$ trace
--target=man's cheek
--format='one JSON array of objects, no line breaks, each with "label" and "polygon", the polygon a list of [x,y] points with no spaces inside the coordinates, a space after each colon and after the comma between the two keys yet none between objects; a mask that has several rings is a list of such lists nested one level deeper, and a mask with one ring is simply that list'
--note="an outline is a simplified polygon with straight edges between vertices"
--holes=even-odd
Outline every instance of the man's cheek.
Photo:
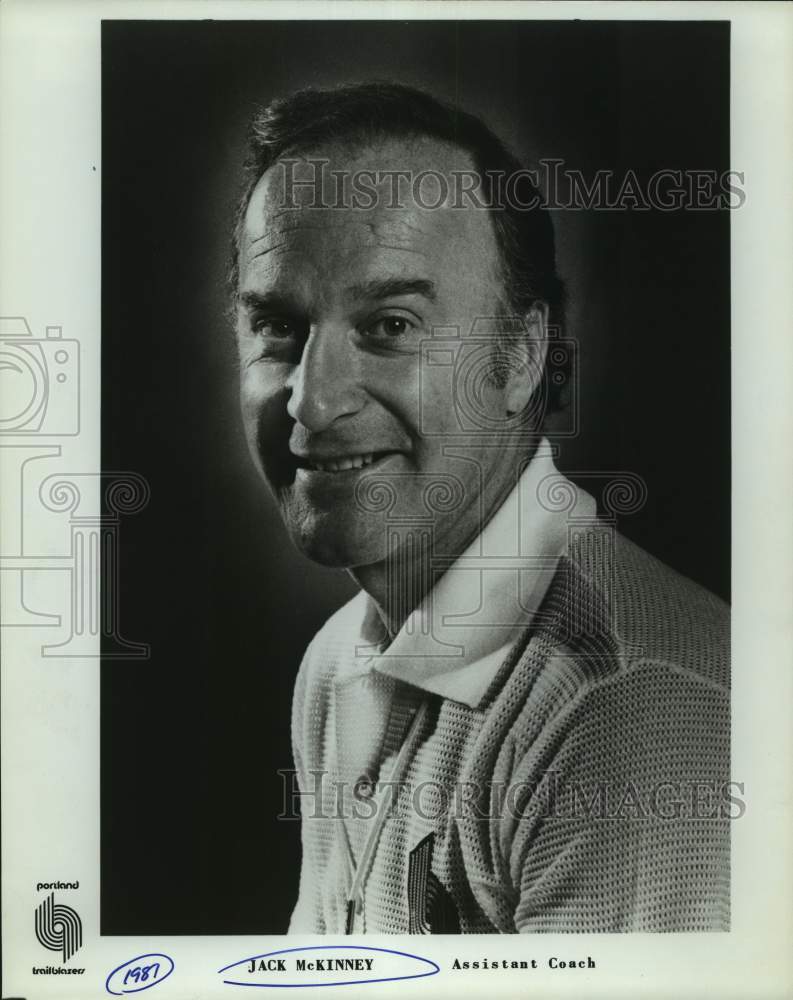
[{"label": "man's cheek", "polygon": [[260,434],[261,416],[265,401],[260,393],[250,379],[243,378],[240,387],[240,402],[243,425],[249,445],[253,445],[258,442]]},{"label": "man's cheek", "polygon": [[283,366],[270,365],[262,363],[252,365],[242,371],[240,378],[240,399],[243,416],[246,422],[250,419],[259,420],[265,413],[272,419],[280,415],[285,417],[287,397],[286,384],[288,373]]},{"label": "man's cheek", "polygon": [[288,444],[292,425],[286,409],[286,394],[278,380],[265,377],[261,372],[253,371],[242,375],[240,386],[240,402],[243,425],[247,441],[252,455],[263,472],[273,461],[283,461],[288,454]]},{"label": "man's cheek", "polygon": [[455,401],[449,374],[445,371],[441,372],[437,368],[433,371],[432,367],[426,367],[421,371],[420,390],[417,394],[416,406],[418,431],[421,436],[430,439],[450,433],[455,430],[454,413]]}]

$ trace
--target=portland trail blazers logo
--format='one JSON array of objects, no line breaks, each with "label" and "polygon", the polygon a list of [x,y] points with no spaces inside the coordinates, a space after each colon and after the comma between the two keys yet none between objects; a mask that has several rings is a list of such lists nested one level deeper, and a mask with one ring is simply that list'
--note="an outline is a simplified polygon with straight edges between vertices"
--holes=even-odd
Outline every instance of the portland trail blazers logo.
[{"label": "portland trail blazers logo", "polygon": [[431,869],[434,844],[434,834],[429,834],[410,852],[407,887],[409,914],[409,934],[448,934],[460,932],[459,916],[452,897]]},{"label": "portland trail blazers logo", "polygon": [[50,893],[36,909],[35,922],[35,931],[37,939],[45,948],[62,953],[64,964],[82,945],[82,924],[80,918],[74,909],[64,904],[55,904],[54,893]]}]

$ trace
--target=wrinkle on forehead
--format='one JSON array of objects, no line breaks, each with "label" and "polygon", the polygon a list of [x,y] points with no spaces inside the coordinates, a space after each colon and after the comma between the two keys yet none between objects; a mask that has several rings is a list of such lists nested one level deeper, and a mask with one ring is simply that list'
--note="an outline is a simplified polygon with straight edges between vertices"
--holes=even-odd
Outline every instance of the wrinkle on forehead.
[{"label": "wrinkle on forehead", "polygon": [[[391,209],[392,216],[369,219],[357,217],[352,209],[342,219],[339,212],[331,209],[311,210],[316,221],[306,212],[306,217],[294,220],[286,228],[279,225],[267,225],[266,218],[262,220],[266,232],[246,240],[242,255],[248,263],[272,253],[286,254],[305,251],[306,241],[303,237],[333,240],[339,253],[349,250],[375,247],[414,253],[429,253],[434,241],[441,240],[446,247],[459,241],[466,242],[466,234],[448,232],[446,227],[433,233],[429,221],[423,225],[402,214],[398,215]],[[317,211],[324,213],[321,222],[316,216]]]},{"label": "wrinkle on forehead", "polygon": [[[337,258],[374,248],[437,259],[456,259],[462,280],[470,280],[474,272],[484,280],[493,280],[498,270],[499,257],[489,213],[473,207],[453,208],[448,202],[438,208],[427,208],[413,201],[409,182],[400,188],[401,207],[391,208],[391,188],[385,183],[373,187],[381,195],[375,207],[314,207],[314,189],[298,188],[309,196],[309,203],[285,208],[285,174],[274,165],[263,174],[251,197],[246,215],[241,257],[244,264],[258,266],[298,252],[313,258],[320,252]],[[434,169],[447,176],[451,193],[451,170],[471,169],[471,159],[461,150],[430,140],[401,145],[391,140],[353,151],[342,147],[326,147],[309,158],[331,160],[325,167],[327,179],[333,170],[413,170],[415,174]],[[330,191],[327,205],[336,205],[335,194]],[[294,181],[302,180],[295,171]]]}]

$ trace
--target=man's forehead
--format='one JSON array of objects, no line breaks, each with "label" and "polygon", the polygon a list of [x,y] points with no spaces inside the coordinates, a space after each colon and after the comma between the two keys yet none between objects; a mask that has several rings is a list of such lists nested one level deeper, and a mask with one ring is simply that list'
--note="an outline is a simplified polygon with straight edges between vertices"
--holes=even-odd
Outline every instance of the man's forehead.
[{"label": "man's forehead", "polygon": [[283,242],[338,240],[340,247],[351,241],[366,245],[387,242],[404,249],[434,243],[475,241],[483,251],[491,240],[491,227],[486,210],[456,203],[455,173],[473,171],[473,160],[464,150],[439,141],[423,137],[407,140],[385,139],[363,145],[327,145],[305,154],[283,157],[265,172],[254,189],[246,214],[242,249],[245,259],[260,253],[266,248],[283,247]]}]

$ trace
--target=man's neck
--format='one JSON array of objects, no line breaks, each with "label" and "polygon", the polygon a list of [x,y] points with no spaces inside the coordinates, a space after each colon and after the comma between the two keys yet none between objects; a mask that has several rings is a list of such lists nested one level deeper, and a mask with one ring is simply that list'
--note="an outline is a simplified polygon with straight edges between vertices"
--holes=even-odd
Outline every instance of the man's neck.
[{"label": "man's neck", "polygon": [[446,529],[433,538],[428,531],[410,531],[410,540],[399,546],[382,562],[348,569],[349,573],[356,582],[372,599],[391,640],[398,633],[411,613],[415,610],[444,573],[446,568],[439,570],[432,564],[440,553],[444,567],[448,568],[449,561],[460,556],[483,531],[515,486],[514,475],[490,481],[483,515],[477,497],[463,512],[459,512],[444,525]]}]

